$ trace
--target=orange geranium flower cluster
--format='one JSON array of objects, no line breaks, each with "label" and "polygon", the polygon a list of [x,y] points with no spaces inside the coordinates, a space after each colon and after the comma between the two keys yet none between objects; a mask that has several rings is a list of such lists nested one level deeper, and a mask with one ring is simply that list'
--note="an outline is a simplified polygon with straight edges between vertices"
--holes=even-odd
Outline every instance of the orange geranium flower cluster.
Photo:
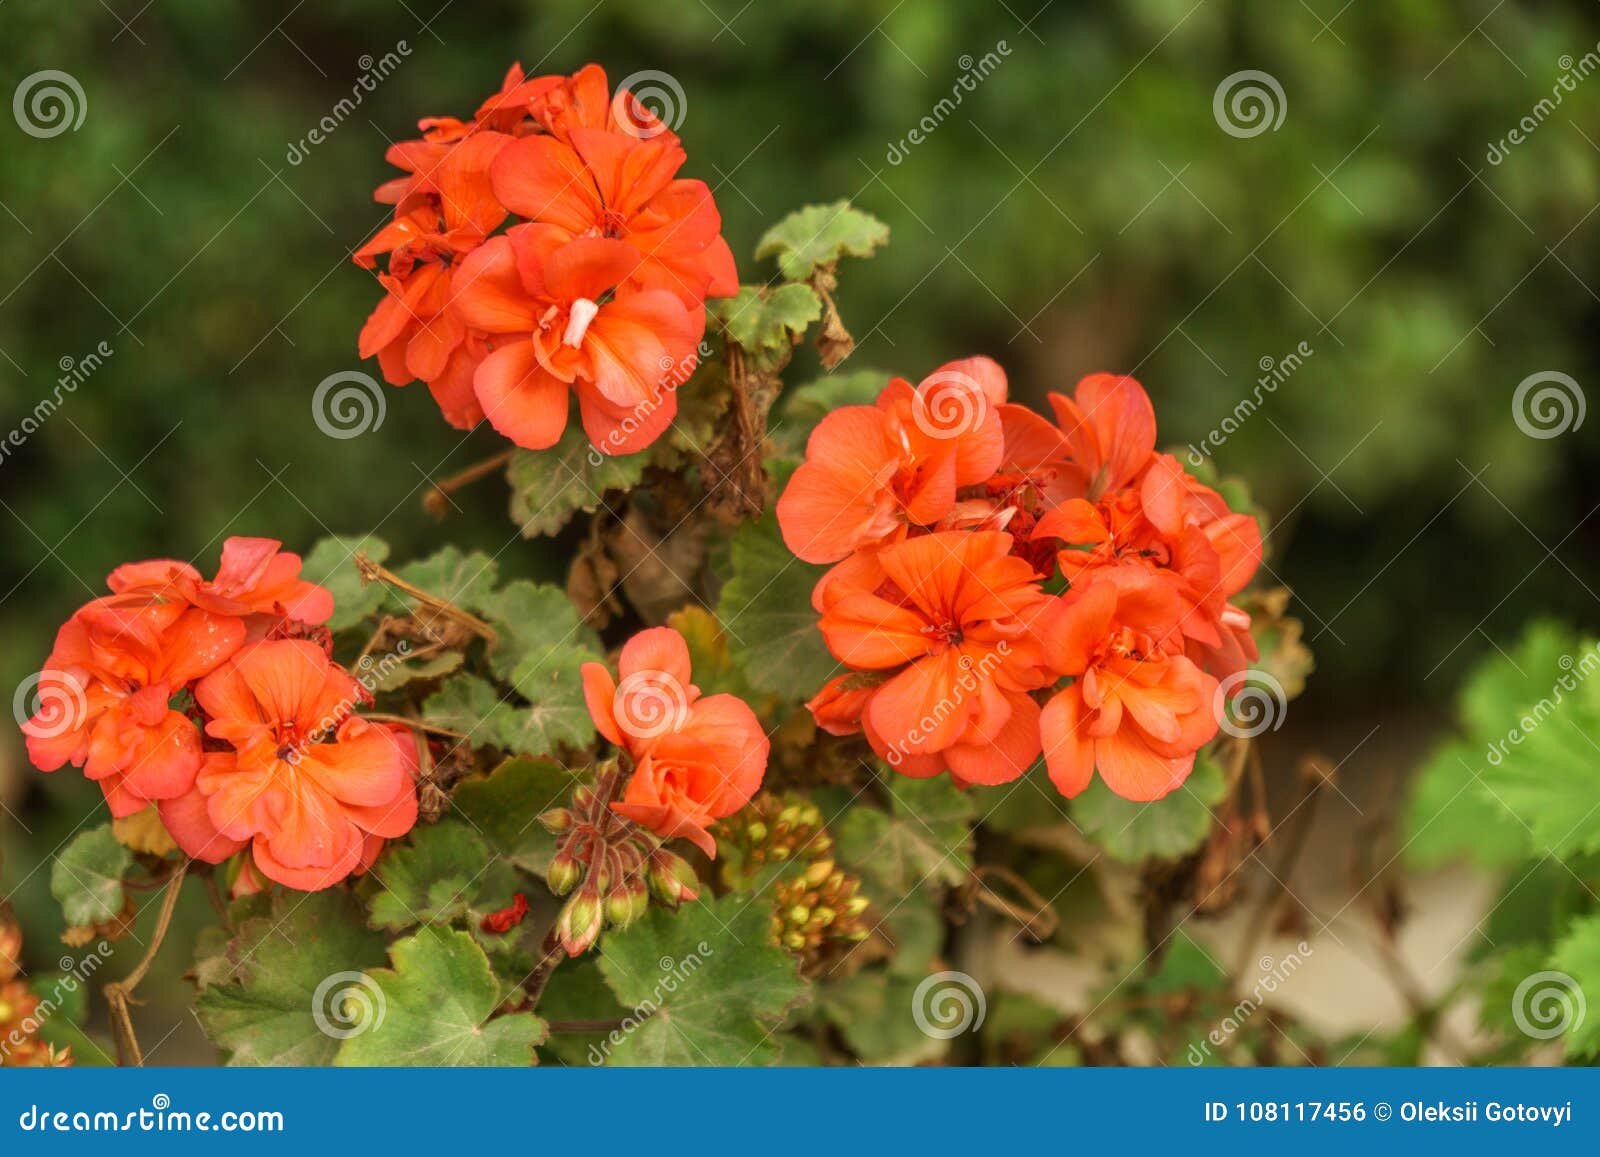
[{"label": "orange geranium flower cluster", "polygon": [[788,547],[804,561],[833,564],[812,592],[826,645],[847,671],[831,680],[808,704],[819,725],[835,735],[862,733],[878,754],[904,774],[927,777],[947,771],[961,784],[998,784],[1020,777],[1043,753],[1054,785],[1069,798],[1085,789],[1096,770],[1111,790],[1131,800],[1157,800],[1182,783],[1220,723],[1220,683],[1256,658],[1249,616],[1228,601],[1247,585],[1262,560],[1259,524],[1188,474],[1171,455],[1156,453],[1156,418],[1145,390],[1131,377],[1101,374],[1083,379],[1072,397],[1050,394],[1054,423],[1007,399],[1006,374],[987,357],[945,364],[917,386],[895,378],[872,406],[841,407],[819,423],[776,511]]},{"label": "orange geranium flower cluster", "polygon": [[106,580],[111,592],[82,606],[60,629],[35,690],[39,708],[23,727],[31,762],[47,773],[71,762],[100,785],[113,817],[127,817],[154,804],[171,836],[187,854],[215,864],[249,846],[255,872],[265,879],[306,891],[330,886],[371,862],[385,839],[403,835],[416,822],[415,743],[405,730],[370,724],[353,714],[371,696],[332,659],[325,624],[335,607],[329,591],[300,577],[301,560],[272,539],[228,538],[216,577],[208,580],[188,562],[155,560],[119,566]]},{"label": "orange geranium flower cluster", "polygon": [[553,445],[566,429],[570,396],[576,395],[582,426],[593,445],[607,455],[637,452],[655,440],[676,415],[676,388],[693,372],[705,326],[704,301],[737,293],[737,273],[710,190],[704,182],[675,176],[687,157],[676,134],[624,87],[612,95],[602,68],[590,64],[572,76],[526,77],[517,65],[470,121],[433,117],[418,122],[424,137],[393,145],[386,156],[407,174],[378,187],[376,200],[395,206],[394,219],[353,255],[357,263],[372,270],[387,256],[378,278],[386,293],[360,333],[360,356],[376,356],[390,384],[425,381],[448,422],[465,430],[486,417],[495,429],[520,446],[538,450]]},{"label": "orange geranium flower cluster", "polygon": [[630,755],[634,770],[614,811],[665,838],[686,837],[714,858],[717,845],[708,830],[712,823],[741,809],[762,785],[771,746],[756,716],[746,702],[728,693],[703,696],[691,680],[690,654],[684,637],[676,630],[661,626],[638,633],[624,645],[619,659],[620,683],[602,663],[585,663],[581,672],[587,707],[601,735]]}]

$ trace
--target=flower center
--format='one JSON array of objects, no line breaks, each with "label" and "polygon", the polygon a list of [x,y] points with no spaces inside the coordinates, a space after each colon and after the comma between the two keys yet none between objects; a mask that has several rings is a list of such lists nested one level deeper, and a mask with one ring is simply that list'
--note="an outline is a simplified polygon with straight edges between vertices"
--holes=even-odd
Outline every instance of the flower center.
[{"label": "flower center", "polygon": [[561,341],[567,346],[577,348],[581,345],[588,328],[599,312],[599,307],[592,299],[580,298],[570,306],[568,323]]}]

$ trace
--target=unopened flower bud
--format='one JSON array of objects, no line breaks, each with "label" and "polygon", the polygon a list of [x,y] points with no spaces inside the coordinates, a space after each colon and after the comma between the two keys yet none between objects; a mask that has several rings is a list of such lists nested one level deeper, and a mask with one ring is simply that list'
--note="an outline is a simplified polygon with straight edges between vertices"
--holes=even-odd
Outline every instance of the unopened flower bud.
[{"label": "unopened flower bud", "polygon": [[565,895],[573,889],[582,877],[582,868],[572,855],[563,851],[554,856],[547,873],[547,881],[553,893],[559,896]]},{"label": "unopened flower bud", "polygon": [[557,807],[542,813],[538,816],[538,820],[547,831],[558,835],[563,834],[572,828],[573,821],[573,814],[569,809]]},{"label": "unopened flower bud", "polygon": [[649,889],[663,904],[671,907],[698,898],[700,882],[692,866],[679,855],[659,848],[651,857],[647,874]]},{"label": "unopened flower bud", "polygon": [[586,887],[572,897],[563,908],[557,919],[556,932],[561,945],[570,957],[577,957],[592,947],[601,932],[604,922],[604,907],[596,893]]}]

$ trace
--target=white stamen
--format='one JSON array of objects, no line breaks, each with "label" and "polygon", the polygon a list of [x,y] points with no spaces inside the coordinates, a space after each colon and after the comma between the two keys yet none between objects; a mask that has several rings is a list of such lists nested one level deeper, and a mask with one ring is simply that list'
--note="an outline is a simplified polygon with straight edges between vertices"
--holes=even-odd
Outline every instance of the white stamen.
[{"label": "white stamen", "polygon": [[589,326],[599,311],[599,306],[590,299],[580,298],[572,304],[569,314],[569,320],[563,336],[563,344],[573,348],[579,348]]}]

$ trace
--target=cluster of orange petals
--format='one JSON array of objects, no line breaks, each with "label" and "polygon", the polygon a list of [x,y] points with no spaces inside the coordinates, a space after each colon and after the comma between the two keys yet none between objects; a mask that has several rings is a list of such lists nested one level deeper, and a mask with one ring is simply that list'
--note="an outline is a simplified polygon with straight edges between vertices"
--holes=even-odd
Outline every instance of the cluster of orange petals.
[{"label": "cluster of orange petals", "polygon": [[758,790],[765,775],[771,745],[753,711],[741,698],[728,694],[702,695],[692,682],[689,650],[682,634],[670,628],[660,627],[639,632],[624,645],[619,658],[620,683],[602,663],[585,663],[581,673],[588,710],[602,736],[628,754],[634,768],[614,811],[665,838],[688,838],[713,858],[717,847],[708,829],[713,822],[742,808]]},{"label": "cluster of orange petals", "polygon": [[426,381],[446,420],[464,430],[484,419],[518,446],[543,450],[563,434],[574,394],[585,434],[603,454],[633,453],[653,443],[676,414],[676,389],[692,373],[705,329],[705,300],[737,293],[736,270],[710,190],[704,182],[675,176],[687,157],[675,133],[625,88],[612,95],[603,69],[590,64],[573,75],[526,78],[516,65],[470,121],[434,117],[418,122],[424,137],[391,146],[387,158],[407,174],[378,187],[376,200],[395,206],[394,219],[353,255],[358,264],[378,271],[385,295],[359,335],[361,357],[377,356],[390,384]]},{"label": "cluster of orange petals", "polygon": [[1219,684],[1257,658],[1248,615],[1228,601],[1248,584],[1262,560],[1260,525],[1185,472],[1173,456],[1157,453],[1155,413],[1143,388],[1132,378],[1102,373],[1083,379],[1072,397],[1050,394],[1054,423],[1008,400],[1005,372],[987,357],[944,365],[917,386],[895,378],[872,406],[841,407],[818,424],[776,510],[786,544],[803,561],[834,564],[814,587],[813,600],[828,649],[848,671],[832,679],[808,704],[819,725],[834,735],[862,734],[879,755],[904,774],[927,777],[947,771],[962,785],[1014,781],[1043,754],[1055,786],[1069,798],[1086,789],[1096,770],[1112,792],[1134,800],[1157,800],[1184,782],[1219,723]]},{"label": "cluster of orange petals", "polygon": [[36,689],[40,709],[22,726],[31,761],[47,773],[71,763],[100,785],[113,817],[127,817],[154,804],[171,836],[188,855],[215,863],[250,847],[249,882],[268,880],[306,891],[330,886],[371,862],[385,839],[403,835],[416,822],[415,745],[407,731],[368,723],[352,714],[369,697],[362,686],[331,659],[325,624],[335,607],[329,591],[300,577],[301,560],[273,539],[228,538],[216,577],[209,580],[185,561],[153,560],[119,566],[106,580],[111,592],[84,605],[60,628]]}]

